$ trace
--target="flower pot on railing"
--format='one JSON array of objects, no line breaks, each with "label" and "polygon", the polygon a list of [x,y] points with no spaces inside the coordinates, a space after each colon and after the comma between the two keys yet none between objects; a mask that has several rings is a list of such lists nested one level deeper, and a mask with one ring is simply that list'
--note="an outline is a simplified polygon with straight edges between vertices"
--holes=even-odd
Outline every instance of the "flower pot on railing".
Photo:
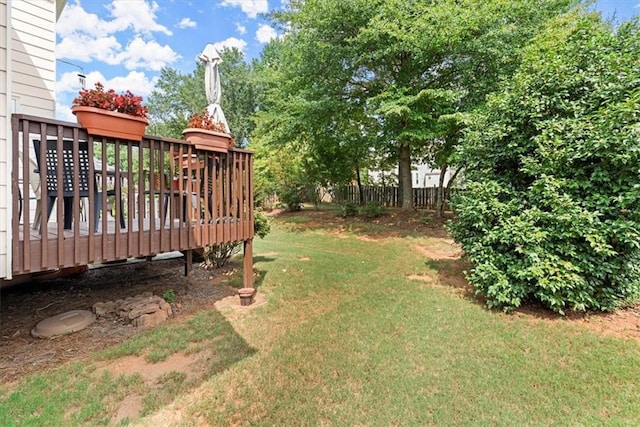
[{"label": "flower pot on railing", "polygon": [[229,148],[233,146],[233,138],[227,133],[196,128],[187,128],[182,132],[188,142],[193,145],[198,149],[213,151],[223,153],[227,153]]},{"label": "flower pot on railing", "polygon": [[78,106],[72,107],[72,113],[76,115],[78,122],[83,128],[87,129],[88,134],[96,136],[102,136],[137,141],[141,141],[149,122],[146,118],[92,107]]},{"label": "flower pot on railing", "polygon": [[148,118],[148,108],[142,104],[142,97],[136,96],[128,90],[123,93],[117,93],[112,89],[106,90],[101,83],[97,82],[94,89],[83,89],[73,101],[72,110],[81,126],[86,129],[90,135],[124,139],[140,142],[149,123]]}]

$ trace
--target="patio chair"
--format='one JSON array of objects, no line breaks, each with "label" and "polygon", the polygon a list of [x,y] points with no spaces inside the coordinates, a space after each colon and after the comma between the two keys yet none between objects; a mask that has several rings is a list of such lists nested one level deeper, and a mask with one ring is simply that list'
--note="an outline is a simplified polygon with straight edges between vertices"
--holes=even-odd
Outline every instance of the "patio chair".
[{"label": "patio chair", "polygon": [[[76,194],[74,190],[74,176],[78,176],[78,185],[77,194],[78,198],[89,197],[89,166],[88,143],[83,141],[78,143],[78,162],[76,166],[73,151],[73,140],[62,140],[62,146],[63,150],[62,155],[58,157],[57,149],[58,141],[52,138],[46,142],[46,176],[47,214],[45,224],[48,223],[54,204],[58,196],[58,174],[57,169],[60,161],[62,168],[62,192],[64,207],[63,219],[64,223],[64,229],[71,229],[73,217],[73,205]],[[94,217],[95,231],[97,231],[102,198],[102,194],[99,190],[98,185],[94,184]],[[38,170],[42,167],[40,155],[41,140],[33,140]],[[120,221],[121,227],[125,228],[122,210],[120,208],[121,216]],[[42,233],[42,225],[40,228]]]}]

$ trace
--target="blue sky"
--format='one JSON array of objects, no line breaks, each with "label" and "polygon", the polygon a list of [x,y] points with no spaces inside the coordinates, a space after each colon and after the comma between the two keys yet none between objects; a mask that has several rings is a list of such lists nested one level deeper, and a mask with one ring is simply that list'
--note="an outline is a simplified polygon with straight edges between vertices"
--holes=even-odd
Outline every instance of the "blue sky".
[{"label": "blue sky", "polygon": [[56,118],[76,122],[70,111],[71,100],[77,95],[80,85],[77,73],[86,75],[87,87],[92,87],[97,80],[103,82],[107,88],[112,88],[118,91],[130,90],[136,94],[146,96],[152,91],[161,69],[166,66],[188,73],[195,69],[197,57],[209,42],[219,47],[236,47],[242,50],[248,59],[258,57],[264,45],[277,36],[276,30],[261,15],[281,7],[281,0],[115,0],[111,1],[95,0],[69,0],[56,25],[57,47]]},{"label": "blue sky", "polygon": [[[107,88],[123,91],[128,89],[139,95],[146,96],[152,91],[161,69],[166,66],[188,73],[195,68],[198,55],[209,42],[219,47],[237,47],[243,51],[247,59],[258,57],[264,45],[279,35],[262,14],[282,8],[282,0],[69,0],[57,24],[57,47],[56,118],[76,122],[70,110],[71,101],[77,94],[80,87],[78,72],[85,74],[88,88],[98,81],[103,82]],[[621,21],[640,14],[640,0],[598,0],[594,6],[606,17]]]}]

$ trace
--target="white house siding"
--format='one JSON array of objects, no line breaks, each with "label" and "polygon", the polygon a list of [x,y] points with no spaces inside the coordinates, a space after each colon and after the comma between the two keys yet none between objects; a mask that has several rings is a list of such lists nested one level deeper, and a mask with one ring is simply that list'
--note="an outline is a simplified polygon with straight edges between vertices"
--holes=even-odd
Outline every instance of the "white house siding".
[{"label": "white house siding", "polygon": [[[425,164],[420,164],[412,166],[412,188],[430,188],[439,186],[440,170],[438,169],[434,169]],[[382,184],[382,173],[378,171],[372,171],[368,173],[371,180],[374,184]],[[445,188],[448,184],[450,179],[454,172],[455,171],[450,168],[445,172],[444,183]],[[390,171],[384,173],[388,180],[390,174],[397,177],[398,173],[398,169],[397,167]]]},{"label": "white house siding", "polygon": [[56,68],[55,57],[55,30],[56,14],[54,1],[46,0],[11,0],[11,19],[13,28],[12,35],[12,96],[17,99],[17,110],[21,113],[53,118],[55,109],[55,72]]},{"label": "white house siding", "polygon": [[[440,169],[433,169],[424,164],[420,164],[412,170],[413,188],[430,188],[439,186],[440,173]],[[444,186],[447,186],[450,179],[454,171],[450,167],[445,173],[444,182]]]},{"label": "white house siding", "polygon": [[10,176],[7,172],[7,162],[11,151],[7,142],[9,133],[10,123],[8,111],[10,100],[8,96],[8,75],[7,34],[8,30],[7,23],[7,0],[0,0],[0,117],[0,123],[2,123],[0,134],[0,178],[0,277],[6,277],[11,275],[11,260],[9,255],[11,248],[10,228],[11,220],[8,209],[10,205],[11,197],[7,196],[10,180]]},{"label": "white house siding", "polygon": [[0,202],[0,278],[11,278],[11,223],[12,203],[11,168],[12,150],[10,113],[15,112],[53,118],[55,109],[55,38],[56,4],[54,0],[0,0],[0,66],[2,67],[0,77],[0,117],[2,125],[0,129]]}]

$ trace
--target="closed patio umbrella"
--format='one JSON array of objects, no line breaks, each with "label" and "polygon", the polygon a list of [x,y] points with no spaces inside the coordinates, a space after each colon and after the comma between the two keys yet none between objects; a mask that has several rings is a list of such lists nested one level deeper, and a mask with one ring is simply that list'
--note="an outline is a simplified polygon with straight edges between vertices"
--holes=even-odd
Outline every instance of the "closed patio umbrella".
[{"label": "closed patio umbrella", "polygon": [[202,61],[205,67],[205,87],[206,97],[209,104],[207,108],[210,115],[218,122],[223,123],[227,133],[230,132],[226,119],[221,107],[221,87],[218,66],[222,60],[213,44],[207,44],[198,58]]}]

